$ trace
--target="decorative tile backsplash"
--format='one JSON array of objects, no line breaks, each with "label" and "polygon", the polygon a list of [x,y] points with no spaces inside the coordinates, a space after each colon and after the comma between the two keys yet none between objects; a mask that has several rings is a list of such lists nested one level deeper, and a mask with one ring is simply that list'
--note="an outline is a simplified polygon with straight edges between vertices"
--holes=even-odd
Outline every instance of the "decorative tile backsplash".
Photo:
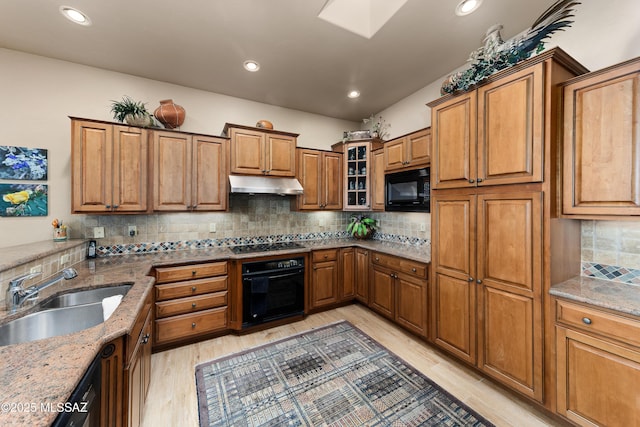
[{"label": "decorative tile backsplash", "polygon": [[636,269],[589,262],[582,261],[582,275],[585,276],[608,280],[635,285],[640,285],[640,269]]},{"label": "decorative tile backsplash", "polygon": [[630,269],[640,269],[640,221],[598,221],[586,220],[582,222],[581,245],[582,261],[592,263],[611,266],[620,266]]}]

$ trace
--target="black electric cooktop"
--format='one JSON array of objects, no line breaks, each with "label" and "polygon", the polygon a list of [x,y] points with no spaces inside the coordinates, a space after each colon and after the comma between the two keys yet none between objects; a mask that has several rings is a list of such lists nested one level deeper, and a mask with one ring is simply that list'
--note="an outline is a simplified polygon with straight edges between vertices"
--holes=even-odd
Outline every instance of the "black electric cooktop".
[{"label": "black electric cooktop", "polygon": [[275,243],[267,243],[247,245],[234,246],[230,248],[235,254],[248,253],[261,252],[265,252],[290,249],[302,248],[305,247],[295,242],[277,242]]}]

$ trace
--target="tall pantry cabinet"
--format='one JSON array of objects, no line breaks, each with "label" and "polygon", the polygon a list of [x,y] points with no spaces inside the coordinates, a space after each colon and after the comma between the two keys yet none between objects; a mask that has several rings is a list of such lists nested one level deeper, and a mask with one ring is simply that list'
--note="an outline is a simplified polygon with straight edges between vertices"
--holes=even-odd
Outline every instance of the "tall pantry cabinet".
[{"label": "tall pantry cabinet", "polygon": [[430,338],[440,347],[479,369],[496,380],[551,409],[555,409],[555,380],[553,319],[548,291],[551,284],[580,273],[580,227],[579,222],[557,218],[558,177],[557,164],[561,154],[558,136],[560,97],[559,83],[587,71],[559,48],[555,48],[495,74],[470,92],[445,96],[428,104],[432,109],[432,273]]}]

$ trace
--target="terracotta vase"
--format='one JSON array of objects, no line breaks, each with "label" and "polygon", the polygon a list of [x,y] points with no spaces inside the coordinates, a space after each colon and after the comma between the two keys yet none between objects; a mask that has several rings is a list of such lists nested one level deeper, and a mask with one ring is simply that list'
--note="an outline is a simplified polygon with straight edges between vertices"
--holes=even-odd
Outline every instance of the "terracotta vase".
[{"label": "terracotta vase", "polygon": [[160,101],[160,105],[154,112],[154,117],[168,129],[173,129],[180,126],[184,123],[186,112],[182,106],[176,104],[170,99]]}]

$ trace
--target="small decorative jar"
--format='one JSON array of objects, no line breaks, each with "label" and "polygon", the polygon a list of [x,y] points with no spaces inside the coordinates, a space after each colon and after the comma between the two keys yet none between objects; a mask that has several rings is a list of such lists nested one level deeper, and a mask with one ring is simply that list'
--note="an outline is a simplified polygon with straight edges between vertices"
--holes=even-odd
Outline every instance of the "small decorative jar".
[{"label": "small decorative jar", "polygon": [[185,109],[181,106],[174,103],[172,99],[160,100],[160,105],[154,112],[154,117],[168,129],[173,129],[181,126],[184,122],[186,115]]},{"label": "small decorative jar", "polygon": [[59,228],[54,228],[53,231],[53,240],[56,241],[66,241],[67,239],[67,228],[65,227],[61,227]]}]

